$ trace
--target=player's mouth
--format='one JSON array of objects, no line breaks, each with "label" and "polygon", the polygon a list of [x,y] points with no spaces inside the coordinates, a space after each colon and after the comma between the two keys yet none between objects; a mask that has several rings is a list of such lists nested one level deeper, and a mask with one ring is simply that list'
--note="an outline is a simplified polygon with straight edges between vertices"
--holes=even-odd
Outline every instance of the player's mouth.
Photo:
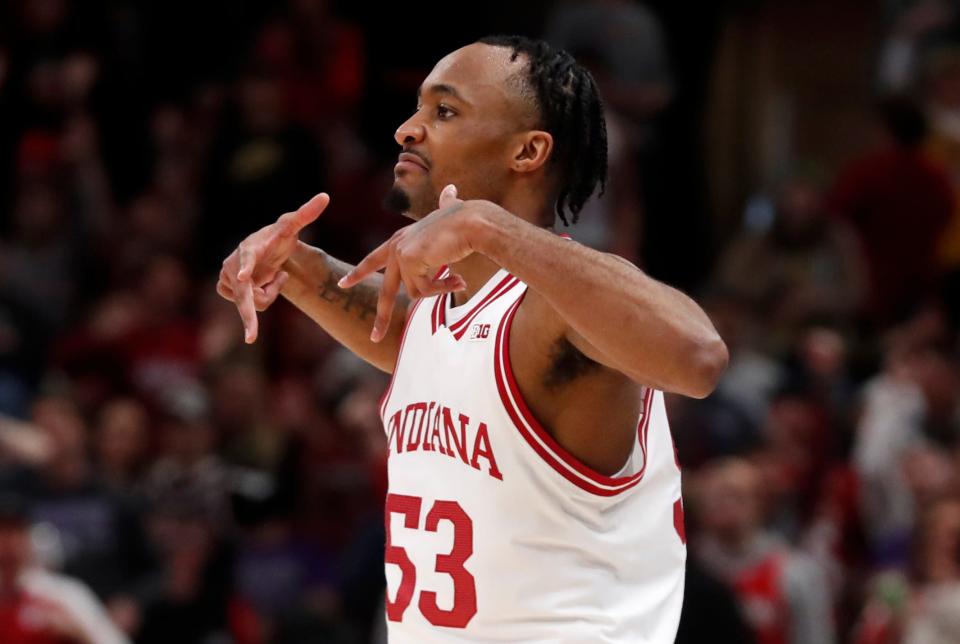
[{"label": "player's mouth", "polygon": [[395,173],[399,173],[401,170],[406,171],[410,171],[429,172],[428,164],[419,156],[410,152],[402,152],[398,158],[398,162],[395,167]]}]

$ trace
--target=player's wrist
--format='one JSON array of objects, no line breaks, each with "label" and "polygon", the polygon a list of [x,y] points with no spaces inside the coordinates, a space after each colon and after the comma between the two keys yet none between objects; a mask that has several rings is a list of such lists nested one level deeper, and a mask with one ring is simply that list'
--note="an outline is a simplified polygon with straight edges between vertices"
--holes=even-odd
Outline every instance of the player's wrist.
[{"label": "player's wrist", "polygon": [[491,249],[495,249],[502,242],[503,228],[503,216],[505,212],[500,206],[488,201],[476,201],[474,207],[469,209],[468,227],[467,231],[471,246],[475,252],[489,256]]},{"label": "player's wrist", "polygon": [[281,290],[281,295],[289,299],[296,299],[313,289],[316,283],[323,280],[326,272],[332,270],[328,262],[328,255],[322,250],[298,240],[295,247],[280,269],[289,273],[289,278]]}]

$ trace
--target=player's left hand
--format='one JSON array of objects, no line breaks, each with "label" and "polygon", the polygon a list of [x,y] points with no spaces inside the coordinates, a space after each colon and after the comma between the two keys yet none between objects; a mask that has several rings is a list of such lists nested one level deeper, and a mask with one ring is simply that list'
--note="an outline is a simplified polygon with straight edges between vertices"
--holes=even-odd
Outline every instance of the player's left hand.
[{"label": "player's left hand", "polygon": [[438,276],[441,268],[465,258],[474,252],[468,231],[471,217],[478,209],[470,205],[487,202],[466,202],[458,198],[456,187],[451,184],[444,188],[439,197],[439,208],[419,221],[398,231],[389,239],[369,254],[338,283],[341,288],[350,288],[374,272],[385,269],[384,279],[379,295],[376,318],[371,336],[371,341],[380,342],[389,326],[396,296],[402,281],[410,298],[419,298],[466,289],[466,284],[462,277],[451,272],[445,277]]}]

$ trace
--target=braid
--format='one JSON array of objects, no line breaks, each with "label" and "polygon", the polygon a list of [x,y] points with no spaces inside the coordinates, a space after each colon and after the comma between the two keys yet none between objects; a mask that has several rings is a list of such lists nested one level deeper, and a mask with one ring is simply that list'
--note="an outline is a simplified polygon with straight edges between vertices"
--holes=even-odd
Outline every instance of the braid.
[{"label": "braid", "polygon": [[607,139],[603,107],[596,84],[591,74],[567,52],[553,48],[545,42],[520,36],[493,36],[480,39],[480,43],[512,49],[511,62],[523,55],[528,60],[523,79],[524,89],[534,94],[540,120],[539,126],[551,134],[554,140],[554,151],[549,162],[558,171],[560,190],[556,205],[556,212],[565,225],[569,225],[567,212],[572,216],[572,222],[576,223],[580,211],[599,183],[601,196],[605,191],[607,174]]}]

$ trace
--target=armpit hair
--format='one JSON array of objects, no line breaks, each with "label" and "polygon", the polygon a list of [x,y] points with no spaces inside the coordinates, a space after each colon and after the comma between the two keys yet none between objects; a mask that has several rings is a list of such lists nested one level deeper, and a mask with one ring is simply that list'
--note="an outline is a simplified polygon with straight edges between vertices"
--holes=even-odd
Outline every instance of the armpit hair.
[{"label": "armpit hair", "polygon": [[544,386],[549,389],[554,389],[568,384],[581,376],[600,368],[600,364],[591,359],[574,346],[566,337],[561,337],[554,344],[552,348],[550,365],[544,377]]}]

